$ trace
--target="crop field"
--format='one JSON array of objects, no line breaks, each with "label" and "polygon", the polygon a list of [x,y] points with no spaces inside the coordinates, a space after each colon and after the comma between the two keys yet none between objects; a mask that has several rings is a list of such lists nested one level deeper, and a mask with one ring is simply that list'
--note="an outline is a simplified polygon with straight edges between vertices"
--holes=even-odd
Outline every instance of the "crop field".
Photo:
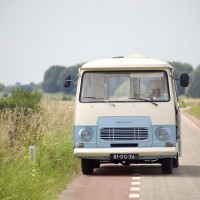
[{"label": "crop field", "polygon": [[[74,159],[73,154],[73,137],[72,133],[73,117],[74,104],[72,101],[68,102],[58,101],[43,101],[40,111],[29,110],[24,112],[22,108],[8,109],[0,111],[0,199],[28,200],[37,199],[57,199],[59,195],[66,186],[80,171],[80,165],[79,161]],[[32,152],[28,151],[30,147],[34,147],[36,150]]]}]

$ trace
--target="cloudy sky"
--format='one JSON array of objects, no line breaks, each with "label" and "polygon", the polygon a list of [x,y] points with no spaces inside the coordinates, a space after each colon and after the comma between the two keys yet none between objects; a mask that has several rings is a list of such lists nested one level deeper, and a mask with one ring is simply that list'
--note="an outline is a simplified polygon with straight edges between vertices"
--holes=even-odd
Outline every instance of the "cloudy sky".
[{"label": "cloudy sky", "polygon": [[25,84],[32,82],[37,83],[42,82],[45,71],[52,65],[57,65],[70,66],[79,63],[102,58],[139,53],[152,57],[167,61],[175,61],[186,62],[192,64],[194,68],[200,64],[200,0],[92,0],[0,0],[0,82],[6,85],[12,85],[18,82]]}]

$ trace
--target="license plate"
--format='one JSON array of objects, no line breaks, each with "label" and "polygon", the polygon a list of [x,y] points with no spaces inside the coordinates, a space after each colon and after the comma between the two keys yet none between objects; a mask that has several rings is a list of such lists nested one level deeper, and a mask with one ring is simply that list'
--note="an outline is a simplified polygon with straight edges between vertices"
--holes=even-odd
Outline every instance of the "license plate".
[{"label": "license plate", "polygon": [[138,159],[138,154],[111,154],[110,157],[111,160],[133,160]]}]

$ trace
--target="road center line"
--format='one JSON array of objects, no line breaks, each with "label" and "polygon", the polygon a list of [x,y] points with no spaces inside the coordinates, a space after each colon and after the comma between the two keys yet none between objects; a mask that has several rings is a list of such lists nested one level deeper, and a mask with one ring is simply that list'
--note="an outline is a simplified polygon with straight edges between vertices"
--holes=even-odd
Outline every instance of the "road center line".
[{"label": "road center line", "polygon": [[140,182],[131,182],[131,185],[138,185],[136,186],[140,185]]},{"label": "road center line", "polygon": [[133,179],[134,181],[137,180],[139,181],[140,179],[139,175],[138,177],[132,177],[132,181]]},{"label": "road center line", "polygon": [[139,200],[140,194],[140,174],[138,173],[134,173],[132,178],[131,185],[130,189],[129,198],[133,199],[137,200],[135,199]]},{"label": "road center line", "polygon": [[129,198],[137,198],[138,199],[139,198],[139,194],[129,194]]},{"label": "road center line", "polygon": [[140,187],[132,187],[131,186],[130,191],[140,191]]}]

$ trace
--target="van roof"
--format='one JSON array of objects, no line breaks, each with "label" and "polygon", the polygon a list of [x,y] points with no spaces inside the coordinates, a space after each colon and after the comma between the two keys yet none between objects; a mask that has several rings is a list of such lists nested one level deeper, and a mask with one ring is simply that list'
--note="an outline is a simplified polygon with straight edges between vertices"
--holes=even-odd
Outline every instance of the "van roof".
[{"label": "van roof", "polygon": [[147,69],[170,68],[174,68],[166,62],[155,59],[141,55],[142,54],[134,54],[132,55],[115,57],[108,59],[104,59],[92,61],[87,63],[82,66],[82,69],[91,69],[95,70],[102,69],[117,69],[121,68],[129,70],[134,68],[138,69]]}]

